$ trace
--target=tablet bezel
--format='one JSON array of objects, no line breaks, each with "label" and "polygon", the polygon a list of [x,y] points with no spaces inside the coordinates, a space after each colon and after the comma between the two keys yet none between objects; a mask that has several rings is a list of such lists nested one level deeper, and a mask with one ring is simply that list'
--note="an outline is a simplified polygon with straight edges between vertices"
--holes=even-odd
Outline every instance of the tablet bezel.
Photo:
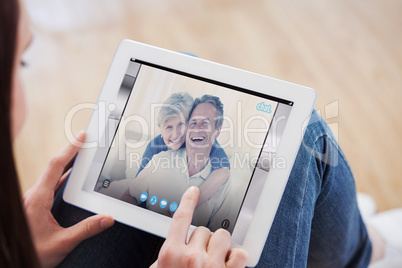
[{"label": "tablet bezel", "polygon": [[[100,102],[107,106],[113,103],[128,65],[128,61],[132,58],[207,79],[284,99],[293,101],[293,106],[290,114],[280,143],[277,150],[277,154],[285,158],[287,162],[286,168],[270,170],[253,217],[247,229],[243,244],[232,246],[244,248],[249,254],[248,266],[255,266],[259,259],[279,204],[299,147],[316,99],[316,93],[313,89],[260,75],[179,53],[128,40],[122,40],[119,44],[89,124],[87,130],[86,146],[79,152],[63,194],[63,199],[69,203],[95,213],[109,214],[118,221],[146,231],[162,237],[166,237],[172,219],[126,204],[121,201],[96,192],[82,191],[86,177],[81,174],[87,174],[91,162],[95,156],[96,148],[94,144],[100,141],[99,134],[104,126],[100,125],[97,111],[100,107]],[[159,222],[159,224],[149,224],[149,221]],[[192,226],[189,232],[196,228]]]}]

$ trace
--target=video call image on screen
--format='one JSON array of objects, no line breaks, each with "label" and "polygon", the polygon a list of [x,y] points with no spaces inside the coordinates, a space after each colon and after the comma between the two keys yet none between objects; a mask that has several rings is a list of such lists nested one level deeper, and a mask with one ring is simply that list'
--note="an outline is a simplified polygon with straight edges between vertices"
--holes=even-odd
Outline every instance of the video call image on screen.
[{"label": "video call image on screen", "polygon": [[210,81],[150,64],[131,60],[121,87],[127,92],[116,101],[124,104],[122,116],[115,118],[118,126],[95,187],[94,191],[107,195],[169,217],[173,216],[186,189],[191,186],[198,186],[201,191],[200,199],[194,213],[192,224],[196,226],[207,226],[212,232],[222,227],[232,232],[237,220],[247,192],[251,199],[241,224],[247,224],[253,213],[253,204],[257,202],[265,179],[251,182],[259,173],[261,178],[265,178],[267,173],[272,166],[272,156],[274,156],[293,103],[268,96]]}]

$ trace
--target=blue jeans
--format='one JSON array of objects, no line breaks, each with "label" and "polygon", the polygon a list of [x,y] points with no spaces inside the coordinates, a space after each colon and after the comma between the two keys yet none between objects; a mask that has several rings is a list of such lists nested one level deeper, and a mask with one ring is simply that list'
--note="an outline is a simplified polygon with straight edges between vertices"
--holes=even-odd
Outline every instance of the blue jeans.
[{"label": "blue jeans", "polygon": [[[371,257],[371,243],[356,203],[356,191],[353,176],[345,157],[328,127],[322,118],[314,111],[307,128],[276,215],[265,245],[258,267],[367,267]],[[116,223],[112,228],[82,243],[61,263],[59,267],[148,267],[157,257],[158,250],[163,243],[163,239],[122,224]],[[67,227],[91,215],[90,213],[62,202],[61,191],[56,196],[52,212],[62,226]]]}]

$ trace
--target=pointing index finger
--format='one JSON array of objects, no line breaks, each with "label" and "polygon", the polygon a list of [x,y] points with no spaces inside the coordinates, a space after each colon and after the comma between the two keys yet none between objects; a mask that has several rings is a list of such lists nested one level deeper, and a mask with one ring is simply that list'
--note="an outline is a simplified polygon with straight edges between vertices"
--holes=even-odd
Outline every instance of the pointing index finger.
[{"label": "pointing index finger", "polygon": [[193,213],[198,201],[200,192],[198,188],[193,186],[187,189],[183,195],[179,206],[174,215],[168,234],[166,241],[170,243],[175,243],[179,244],[186,243],[187,236],[189,228],[191,224]]}]

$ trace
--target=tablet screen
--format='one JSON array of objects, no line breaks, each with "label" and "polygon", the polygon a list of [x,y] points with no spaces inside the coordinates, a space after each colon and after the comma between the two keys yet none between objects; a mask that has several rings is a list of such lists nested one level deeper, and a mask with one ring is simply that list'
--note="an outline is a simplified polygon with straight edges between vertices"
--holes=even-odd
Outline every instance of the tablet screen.
[{"label": "tablet screen", "polygon": [[293,104],[292,100],[286,100],[192,75],[149,63],[131,59],[117,95],[114,104],[103,107],[105,116],[103,131],[99,134],[104,142],[100,145],[87,177],[96,176],[96,183],[84,184],[84,191],[94,191],[102,194],[171,218],[179,204],[182,195],[189,186],[198,186],[201,190],[200,200],[195,210],[192,224],[196,226],[207,226],[212,232],[222,227],[232,233],[237,226],[242,226],[242,232],[232,239],[241,244],[251,220],[268,172],[272,168],[286,168],[286,161],[275,154]]}]

